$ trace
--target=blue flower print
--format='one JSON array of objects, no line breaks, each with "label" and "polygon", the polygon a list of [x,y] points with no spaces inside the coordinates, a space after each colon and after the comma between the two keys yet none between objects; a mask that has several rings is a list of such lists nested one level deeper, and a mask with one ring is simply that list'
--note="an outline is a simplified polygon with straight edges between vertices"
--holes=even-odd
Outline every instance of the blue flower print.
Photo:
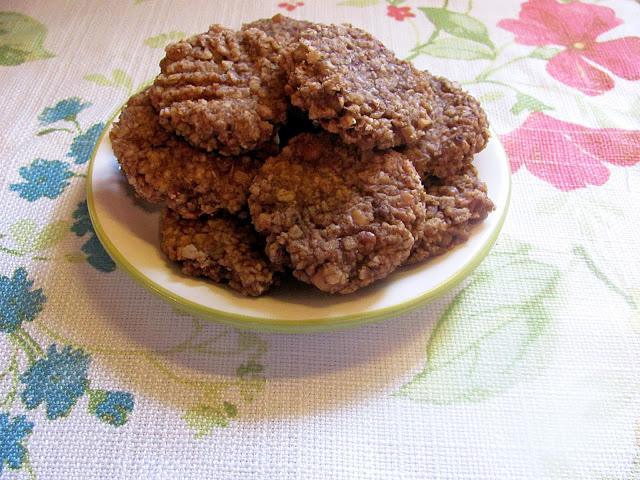
[{"label": "blue flower print", "polygon": [[25,183],[11,184],[9,190],[19,192],[20,197],[32,202],[44,197],[54,199],[60,195],[69,184],[68,180],[75,175],[68,169],[68,164],[57,160],[49,161],[51,160],[35,159],[30,166],[20,168],[19,173],[26,181]]},{"label": "blue flower print", "polygon": [[24,268],[18,268],[14,272],[12,277],[0,276],[0,332],[7,333],[11,333],[21,326],[22,322],[34,320],[37,315],[42,309],[46,298],[41,289],[34,290],[30,290],[33,285],[33,281],[28,279],[27,272]]},{"label": "blue flower print", "polygon": [[75,221],[71,227],[71,231],[75,233],[79,237],[81,237],[88,233],[94,233],[94,229],[89,215],[87,200],[80,202],[75,210],[72,215]]},{"label": "blue flower print", "polygon": [[85,201],[79,203],[76,209],[73,213],[73,217],[75,221],[71,227],[71,229],[77,236],[81,237],[89,233],[90,235],[87,241],[82,245],[81,250],[87,255],[86,259],[88,263],[98,270],[107,273],[114,271],[117,268],[115,263],[108,254],[96,236],[88,211],[87,202]]},{"label": "blue flower print", "polygon": [[108,273],[114,271],[116,268],[116,264],[107,253],[97,237],[93,235],[82,245],[81,249],[87,256],[87,262],[97,270]]},{"label": "blue flower print", "polygon": [[126,423],[128,414],[134,409],[134,399],[132,394],[126,392],[116,391],[107,391],[99,390],[92,393],[92,397],[90,401],[90,411],[98,418],[106,423],[116,426],[120,426]]},{"label": "blue flower print", "polygon": [[104,123],[97,123],[90,127],[86,132],[75,137],[73,141],[69,152],[67,156],[75,159],[75,164],[84,164],[89,160],[93,151],[94,147],[104,128]]},{"label": "blue flower print", "polygon": [[11,469],[20,469],[22,466],[27,454],[24,444],[25,439],[32,431],[34,424],[26,419],[25,415],[20,415],[14,416],[11,420],[8,413],[0,413],[0,476],[2,475],[5,463]]},{"label": "blue flower print", "polygon": [[65,346],[59,353],[54,343],[48,349],[45,357],[38,360],[25,372],[20,376],[20,381],[26,386],[21,395],[21,399],[28,409],[33,409],[45,402],[47,418],[52,420],[67,415],[80,397],[84,394],[88,386],[87,373],[90,362],[90,356],[80,349],[73,349],[69,346]]},{"label": "blue flower print", "polygon": [[54,106],[45,108],[39,116],[40,125],[49,125],[57,122],[61,120],[73,121],[80,112],[90,106],[91,104],[87,102],[83,102],[79,97],[72,97],[60,101]]}]

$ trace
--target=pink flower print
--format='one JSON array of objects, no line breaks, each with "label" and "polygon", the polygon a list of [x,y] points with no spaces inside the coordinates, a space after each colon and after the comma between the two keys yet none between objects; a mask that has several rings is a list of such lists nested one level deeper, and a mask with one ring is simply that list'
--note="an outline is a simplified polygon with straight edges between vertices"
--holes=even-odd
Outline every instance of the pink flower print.
[{"label": "pink flower print", "polygon": [[398,21],[403,21],[407,18],[415,17],[415,14],[411,12],[411,7],[407,6],[402,7],[398,7],[390,4],[387,8],[387,15],[393,18]]},{"label": "pink flower print", "polygon": [[561,190],[568,191],[592,185],[603,185],[609,177],[610,172],[603,162],[628,167],[640,162],[640,131],[609,128],[595,129],[558,120],[541,112],[536,112],[531,114],[519,128],[501,138],[511,163],[512,171],[516,172],[524,165],[534,175]]},{"label": "pink flower print", "polygon": [[278,4],[278,7],[281,8],[285,9],[288,11],[292,11],[299,7],[304,5],[304,2],[282,2]]},{"label": "pink flower print", "polygon": [[514,33],[516,42],[533,46],[558,45],[566,48],[549,60],[546,68],[548,73],[559,81],[575,88],[588,95],[599,95],[614,88],[614,79],[602,67],[617,76],[629,80],[640,80],[640,37],[633,36],[598,42],[596,37],[624,23],[615,14],[613,10],[607,7],[582,3],[578,1],[563,3],[553,0],[530,0],[522,5],[518,19],[503,19],[497,24],[502,28]]}]

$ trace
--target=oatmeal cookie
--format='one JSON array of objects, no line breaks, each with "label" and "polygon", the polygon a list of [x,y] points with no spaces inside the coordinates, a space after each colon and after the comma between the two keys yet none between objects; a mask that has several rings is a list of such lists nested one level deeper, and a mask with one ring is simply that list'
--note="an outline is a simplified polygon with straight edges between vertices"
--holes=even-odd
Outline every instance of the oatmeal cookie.
[{"label": "oatmeal cookie", "polygon": [[264,32],[272,38],[276,40],[280,47],[286,47],[291,43],[298,40],[302,32],[314,24],[308,21],[292,19],[281,14],[277,14],[270,18],[262,19],[243,25],[242,30],[247,30],[253,28],[259,29]]},{"label": "oatmeal cookie", "polygon": [[223,208],[234,214],[246,206],[249,187],[261,163],[260,153],[253,156],[227,157],[207,153],[194,148],[181,139],[171,134],[160,126],[157,113],[150,104],[147,89],[131,98],[120,115],[119,121],[114,124],[110,134],[113,150],[129,182],[141,198],[153,203],[164,203],[184,217],[194,218],[202,214],[211,214]]},{"label": "oatmeal cookie", "polygon": [[295,277],[326,292],[346,294],[354,291],[388,275],[406,260],[416,240],[424,229],[425,211],[425,193],[414,167],[406,157],[392,150],[384,152],[360,151],[343,143],[336,137],[325,133],[317,134],[304,133],[292,139],[279,155],[268,159],[261,168],[251,187],[249,201],[250,212],[256,229],[267,236],[267,255],[275,265],[291,268]]},{"label": "oatmeal cookie", "polygon": [[283,51],[281,63],[287,74],[287,91],[294,105],[308,112],[310,118],[318,121],[324,129],[339,135],[345,143],[354,144],[363,149],[383,149],[401,145],[415,143],[432,123],[431,112],[434,95],[428,76],[417,70],[408,62],[400,60],[380,42],[364,31],[348,25],[327,25],[315,24],[301,33],[299,41]]},{"label": "oatmeal cookie", "polygon": [[151,103],[159,112],[162,125],[184,137],[194,146],[225,155],[238,155],[255,149],[272,140],[275,126],[285,122],[288,102],[284,93],[285,76],[278,65],[279,47],[276,41],[261,30],[253,28],[238,32],[214,24],[207,32],[167,46],[165,58],[160,62],[161,72],[155,80],[150,92]]},{"label": "oatmeal cookie", "polygon": [[428,177],[424,182],[425,189],[427,194],[426,207],[427,220],[425,224],[422,237],[416,242],[406,264],[412,264],[443,253],[455,246],[466,241],[469,237],[473,226],[485,219],[495,206],[487,195],[487,187],[478,177],[476,169],[473,165],[467,165],[461,173],[445,178]]},{"label": "oatmeal cookie", "polygon": [[473,155],[481,151],[486,145],[489,138],[488,121],[485,113],[476,99],[452,82],[442,77],[433,76],[425,72],[430,78],[432,88],[436,94],[432,115],[433,123],[422,138],[415,144],[400,150],[412,160],[421,178],[425,178],[431,175],[439,177],[450,177],[463,171],[473,161]]},{"label": "oatmeal cookie", "polygon": [[273,285],[275,277],[273,269],[264,254],[264,242],[257,234],[249,223],[225,214],[214,217],[202,217],[198,219],[184,219],[171,210],[165,208],[162,214],[160,229],[162,251],[172,260],[180,263],[182,272],[188,275],[198,277],[207,277],[217,283],[227,283],[232,288],[245,295],[258,296],[264,293]]}]

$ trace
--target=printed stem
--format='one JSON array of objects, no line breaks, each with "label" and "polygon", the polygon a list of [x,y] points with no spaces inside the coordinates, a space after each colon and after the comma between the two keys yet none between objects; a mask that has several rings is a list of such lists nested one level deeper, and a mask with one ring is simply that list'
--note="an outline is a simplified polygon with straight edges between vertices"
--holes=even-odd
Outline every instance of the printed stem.
[{"label": "printed stem", "polygon": [[12,376],[11,385],[11,389],[2,402],[0,402],[0,406],[4,409],[8,409],[12,406],[18,391],[18,378],[19,376],[17,354],[15,346],[13,352],[9,365],[5,371],[0,374],[0,379],[4,378],[6,375],[11,374]]},{"label": "printed stem", "polygon": [[28,332],[21,328],[19,328],[10,335],[15,345],[22,349],[27,357],[29,364],[33,364],[38,358],[44,355],[44,352],[38,343],[30,336]]},{"label": "printed stem", "polygon": [[85,389],[85,391],[89,398],[91,398],[96,395],[99,391],[100,390],[91,388],[90,384],[88,384]]},{"label": "printed stem", "polygon": [[436,27],[426,42],[422,44],[416,45],[411,51],[413,52],[404,59],[409,61],[415,58],[421,54],[421,50],[427,46],[433,43],[439,34],[441,29]]},{"label": "printed stem", "polygon": [[82,133],[82,129],[78,121],[75,118],[71,120],[71,121],[75,127],[77,131],[77,133]]},{"label": "printed stem", "polygon": [[511,41],[509,41],[507,42],[496,49],[496,57],[500,55],[506,48],[513,44],[513,42]]},{"label": "printed stem", "polygon": [[468,0],[467,10],[466,8],[465,13],[465,14],[469,14],[471,11],[473,7],[473,0]]},{"label": "printed stem", "polygon": [[502,64],[495,67],[489,67],[484,70],[478,75],[476,76],[475,80],[486,80],[489,76],[498,71],[512,64],[525,59],[530,58],[529,55],[524,55],[522,56],[515,57],[508,61]]},{"label": "printed stem", "polygon": [[444,0],[443,3],[442,9],[443,7],[443,9],[447,9],[448,7],[449,0]]},{"label": "printed stem", "polygon": [[73,177],[82,178],[87,178],[87,175],[82,173],[73,173]]},{"label": "printed stem", "polygon": [[37,480],[37,477],[34,470],[29,457],[28,453],[27,453],[22,464],[22,468],[26,471],[28,475],[30,480]]},{"label": "printed stem", "polygon": [[14,346],[24,352],[27,358],[27,360],[30,365],[34,363],[37,359],[37,355],[23,340],[15,331],[14,333],[10,335],[10,339]]},{"label": "printed stem", "polygon": [[519,94],[524,95],[520,90],[506,83],[494,80],[480,79],[475,79],[473,80],[460,82],[461,85],[481,84],[483,83],[499,85],[510,89],[514,91]]},{"label": "printed stem", "polygon": [[413,20],[409,19],[407,21],[410,25],[411,26],[414,33],[415,41],[416,46],[419,43],[420,39],[420,33],[418,28],[416,24]]},{"label": "printed stem", "polygon": [[74,133],[74,130],[73,130],[69,128],[60,127],[58,128],[51,128],[43,130],[42,130],[36,134],[39,136],[44,135],[50,133],[61,131],[70,133]]},{"label": "printed stem", "polygon": [[600,269],[584,247],[580,245],[576,245],[573,249],[573,253],[584,261],[589,270],[594,274],[594,276],[604,283],[609,289],[621,296],[630,307],[634,309],[638,309],[638,306],[633,298],[618,286]]},{"label": "printed stem", "polygon": [[39,356],[43,356],[44,355],[44,351],[43,350],[40,346],[26,330],[22,329],[20,329],[21,334],[25,341],[29,343],[32,348],[37,352]]},{"label": "printed stem", "polygon": [[429,45],[436,39],[440,32],[441,31],[440,28],[435,28],[431,35],[428,39],[426,43],[420,46],[419,48]]},{"label": "printed stem", "polygon": [[158,353],[166,354],[170,354],[181,353],[188,351],[192,347],[193,343],[202,332],[203,327],[198,325],[187,339],[180,343],[174,346],[164,350],[159,351]]},{"label": "printed stem", "polygon": [[16,250],[10,249],[2,246],[0,246],[0,252],[8,254],[14,256],[22,257],[27,253]]}]

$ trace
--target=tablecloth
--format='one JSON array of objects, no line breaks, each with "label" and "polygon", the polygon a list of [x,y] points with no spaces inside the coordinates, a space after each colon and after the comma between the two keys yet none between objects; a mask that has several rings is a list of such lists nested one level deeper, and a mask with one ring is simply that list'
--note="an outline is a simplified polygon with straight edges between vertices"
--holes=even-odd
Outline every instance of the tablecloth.
[{"label": "tablecloth", "polygon": [[[1,0],[0,5],[0,156],[0,477],[54,479],[178,478],[185,479],[574,479],[627,480],[640,478],[640,13],[640,3],[630,0],[575,1],[383,0],[300,1],[126,0]],[[86,166],[99,133],[125,99],[156,74],[165,44],[219,23],[232,27],[278,13],[320,22],[348,22],[372,32],[399,55],[432,72],[455,79],[479,99],[508,154],[513,175],[513,198],[505,227],[492,253],[462,285],[432,304],[390,321],[336,333],[292,335],[247,332],[181,315],[132,281],[106,254],[92,229],[85,198]]]}]

